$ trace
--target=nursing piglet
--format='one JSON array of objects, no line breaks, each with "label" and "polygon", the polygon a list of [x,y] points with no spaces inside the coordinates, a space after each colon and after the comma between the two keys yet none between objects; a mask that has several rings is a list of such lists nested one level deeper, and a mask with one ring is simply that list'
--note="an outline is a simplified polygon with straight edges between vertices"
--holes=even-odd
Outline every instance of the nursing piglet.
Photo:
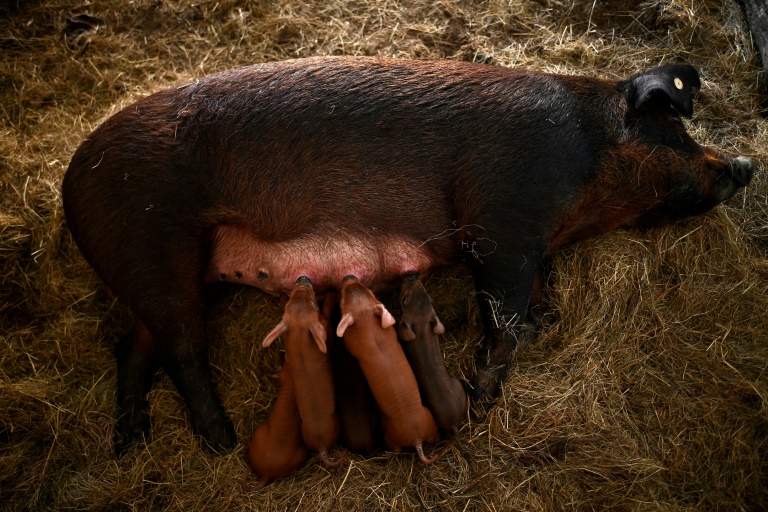
[{"label": "nursing piglet", "polygon": [[352,452],[366,455],[383,446],[383,433],[381,421],[381,415],[374,397],[358,361],[352,356],[342,342],[333,347],[332,360],[336,390],[337,411],[340,423],[340,437],[344,446]]},{"label": "nursing piglet", "polygon": [[457,427],[466,416],[468,405],[468,398],[463,386],[459,381],[448,374],[439,343],[439,335],[445,331],[434,310],[430,297],[416,275],[407,275],[402,286],[400,298],[402,313],[397,329],[403,349],[417,380],[424,404],[430,409],[438,427],[455,431]]},{"label": "nursing piglet", "polygon": [[[359,363],[349,352],[343,343],[329,343],[336,395],[336,407],[340,425],[340,438],[344,446],[352,452],[367,455],[383,446],[383,432],[380,413],[374,397]],[[323,302],[323,315],[328,322],[327,339],[336,339],[336,328],[340,319],[337,296],[333,293],[328,293]]]},{"label": "nursing piglet", "polygon": [[282,320],[264,339],[263,346],[267,347],[281,335],[284,335],[286,359],[293,371],[298,409],[302,421],[301,426],[304,443],[310,449],[318,452],[325,463],[331,466],[338,465],[341,461],[334,461],[328,457],[328,452],[336,443],[339,433],[339,424],[336,410],[334,386],[331,367],[326,345],[326,321],[320,313],[315,297],[311,281],[305,277],[298,277],[289,300],[286,304]]},{"label": "nursing piglet", "polygon": [[352,276],[348,276],[344,280],[341,292],[341,308],[342,316],[336,334],[344,339],[344,343],[351,354],[358,360],[381,411],[387,449],[397,452],[404,446],[414,446],[422,462],[433,463],[437,456],[427,460],[423,452],[422,443],[439,441],[439,435],[431,413],[422,403],[417,382],[400,345],[393,327],[395,320],[369,289]]}]

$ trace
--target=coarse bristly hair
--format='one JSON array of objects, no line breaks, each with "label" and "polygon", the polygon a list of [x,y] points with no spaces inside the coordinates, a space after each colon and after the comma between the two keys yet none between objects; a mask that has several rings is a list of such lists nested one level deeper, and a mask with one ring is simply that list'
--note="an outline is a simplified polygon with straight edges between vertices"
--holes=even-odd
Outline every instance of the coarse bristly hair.
[{"label": "coarse bristly hair", "polygon": [[[642,510],[758,510],[768,508],[768,191],[764,167],[768,146],[767,126],[761,114],[758,62],[736,2],[630,1],[397,2],[280,0],[272,3],[179,0],[174,2],[97,0],[91,3],[11,0],[0,5],[0,350],[0,495],[4,510],[269,510],[390,510],[394,509],[507,510],[637,509]],[[688,129],[696,141],[757,160],[756,176],[748,187],[706,216],[647,231],[620,231],[557,252],[550,262],[545,299],[548,324],[537,341],[520,350],[495,406],[476,406],[455,439],[437,445],[443,455],[432,465],[421,464],[411,451],[350,457],[342,467],[326,468],[315,455],[298,472],[251,495],[239,489],[250,432],[266,419],[276,393],[280,351],[260,349],[260,341],[282,316],[278,302],[251,289],[225,288],[209,310],[210,356],[217,388],[239,435],[240,448],[227,456],[211,456],[192,435],[182,402],[166,375],[161,372],[151,394],[152,437],[117,460],[111,447],[115,416],[115,344],[131,327],[130,311],[107,292],[80,255],[64,223],[60,190],[62,176],[78,144],[107,116],[150,93],[241,65],[315,55],[376,55],[405,58],[464,60],[553,72],[620,79],[661,64],[685,61],[697,67],[703,82]],[[466,380],[473,372],[473,354],[482,336],[468,272],[458,267],[427,278],[426,285],[445,329],[443,348],[450,374]]]}]

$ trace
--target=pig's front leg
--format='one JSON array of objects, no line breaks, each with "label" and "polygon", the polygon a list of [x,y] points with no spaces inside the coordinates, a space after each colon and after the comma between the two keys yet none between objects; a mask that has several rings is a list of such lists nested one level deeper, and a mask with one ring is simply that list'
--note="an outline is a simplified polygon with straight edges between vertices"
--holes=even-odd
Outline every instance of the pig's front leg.
[{"label": "pig's front leg", "polygon": [[484,328],[485,335],[481,345],[476,352],[475,361],[476,369],[469,386],[469,392],[473,399],[492,398],[498,395],[501,385],[508,372],[510,362],[518,345],[528,337],[536,336],[530,332],[534,328],[527,319],[530,298],[540,267],[538,259],[533,252],[526,254],[517,252],[512,254],[495,253],[482,260],[481,264],[473,265],[477,297]]}]

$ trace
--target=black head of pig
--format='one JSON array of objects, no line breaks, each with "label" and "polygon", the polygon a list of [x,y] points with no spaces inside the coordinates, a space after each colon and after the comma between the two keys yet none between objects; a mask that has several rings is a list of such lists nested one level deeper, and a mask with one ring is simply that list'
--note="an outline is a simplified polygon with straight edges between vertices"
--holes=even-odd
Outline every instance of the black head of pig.
[{"label": "black head of pig", "polygon": [[[686,131],[680,116],[690,118],[693,114],[693,92],[700,88],[701,82],[695,69],[688,65],[666,65],[638,74],[618,84],[627,103],[625,126],[631,142],[623,150],[632,152],[639,143],[642,152],[648,154],[648,147],[653,146],[649,156],[641,161],[635,175],[643,179],[652,186],[653,196],[650,200],[648,211],[638,216],[635,225],[646,226],[681,217],[700,214],[732,196],[737,190],[750,182],[754,171],[754,161],[746,157],[731,158],[721,155],[716,150],[698,145]],[[653,167],[647,173],[642,167],[646,163]]]},{"label": "black head of pig", "polygon": [[[612,107],[619,109],[603,119],[603,125],[598,137],[604,149],[599,154],[593,179],[584,184],[577,206],[566,214],[576,222],[551,239],[550,252],[581,239],[619,228],[647,227],[689,216],[701,214],[734,195],[736,191],[750,182],[754,171],[754,161],[746,156],[729,157],[712,148],[699,145],[687,132],[681,117],[691,118],[693,114],[693,94],[701,85],[698,73],[692,66],[680,64],[660,66],[615,83],[619,94],[619,102]],[[591,94],[596,86],[593,81],[589,85]],[[596,111],[605,107],[595,106]]]}]

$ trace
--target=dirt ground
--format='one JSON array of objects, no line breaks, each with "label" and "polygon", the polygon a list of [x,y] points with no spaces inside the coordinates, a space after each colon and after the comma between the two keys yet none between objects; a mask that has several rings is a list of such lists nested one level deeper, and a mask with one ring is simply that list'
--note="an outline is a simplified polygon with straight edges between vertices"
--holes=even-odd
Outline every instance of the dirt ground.
[{"label": "dirt ground", "polygon": [[[0,472],[0,509],[5,510],[638,510],[763,510],[768,508],[768,194],[765,171],[768,137],[761,109],[762,75],[736,2],[707,0],[632,1],[551,0],[374,1],[360,0],[238,2],[233,0],[6,0],[0,3]],[[551,260],[547,306],[553,321],[536,342],[518,353],[500,399],[493,407],[475,407],[456,438],[436,445],[443,454],[433,465],[422,465],[411,451],[350,457],[342,467],[325,468],[314,455],[297,473],[252,495],[241,491],[245,444],[254,428],[267,417],[276,392],[279,350],[261,350],[260,341],[281,316],[277,302],[251,289],[226,288],[210,311],[211,358],[217,387],[242,443],[234,453],[218,457],[204,450],[192,433],[181,398],[162,372],[151,395],[152,439],[117,459],[112,448],[115,408],[114,346],[131,326],[130,310],[111,296],[78,252],[65,225],[59,188],[70,158],[81,140],[109,115],[152,92],[240,65],[314,55],[379,55],[403,58],[466,60],[562,73],[619,78],[665,62],[687,61],[698,68],[703,82],[689,130],[698,142],[756,159],[759,168],[751,185],[706,216],[651,230],[618,232],[565,249]],[[472,373],[472,353],[482,337],[468,273],[460,267],[432,275],[426,283],[445,328],[444,349],[450,372],[466,380]]]}]

